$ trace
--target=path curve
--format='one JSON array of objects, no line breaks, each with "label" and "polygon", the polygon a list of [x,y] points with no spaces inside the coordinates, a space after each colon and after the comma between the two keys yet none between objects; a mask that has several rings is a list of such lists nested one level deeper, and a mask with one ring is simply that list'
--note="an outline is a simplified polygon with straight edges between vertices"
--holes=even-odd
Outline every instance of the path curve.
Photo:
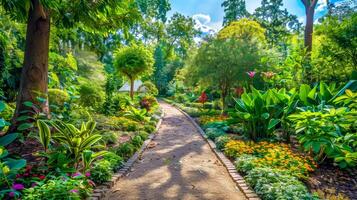
[{"label": "path curve", "polygon": [[109,193],[106,199],[113,200],[117,199],[124,200],[200,200],[245,200],[244,195],[238,189],[226,170],[197,130],[181,112],[172,106],[166,103],[160,103],[165,115],[161,126],[156,137],[152,142],[156,145],[152,148],[147,149],[143,154],[141,159],[134,164],[131,171],[117,183]]}]

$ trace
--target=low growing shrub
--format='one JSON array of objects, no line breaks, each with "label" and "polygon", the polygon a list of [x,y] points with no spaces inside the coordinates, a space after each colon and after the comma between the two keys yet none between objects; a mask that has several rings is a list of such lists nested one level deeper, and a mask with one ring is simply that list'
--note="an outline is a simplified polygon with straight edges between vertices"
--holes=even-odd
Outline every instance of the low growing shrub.
[{"label": "low growing shrub", "polygon": [[75,178],[61,177],[59,178],[50,180],[43,184],[41,184],[35,187],[29,188],[24,190],[22,200],[37,200],[41,199],[52,200],[69,200],[67,199],[76,200],[84,199],[91,194],[92,188],[90,185],[88,180],[80,178]]},{"label": "low growing shrub", "polygon": [[96,162],[92,168],[91,168],[90,172],[92,180],[96,183],[101,184],[105,182],[110,180],[112,178],[113,170],[111,162],[107,160],[101,160],[97,162]]},{"label": "low growing shrub", "polygon": [[224,150],[226,143],[228,143],[230,141],[230,137],[227,135],[223,135],[218,137],[215,139],[216,148],[220,150],[220,151]]},{"label": "low growing shrub", "polygon": [[205,133],[208,139],[215,141],[215,139],[226,134],[223,130],[215,128],[209,128],[207,129],[206,129]]},{"label": "low growing shrub", "polygon": [[259,196],[266,200],[275,200],[279,199],[294,200],[304,200],[315,199],[308,191],[305,185],[300,181],[296,178],[290,175],[285,171],[268,168],[256,168],[251,170],[245,178],[247,182],[251,185]]},{"label": "low growing shrub", "polygon": [[109,161],[111,169],[115,172],[116,171],[121,168],[124,162],[123,158],[111,152],[109,153],[104,156],[104,160]]}]

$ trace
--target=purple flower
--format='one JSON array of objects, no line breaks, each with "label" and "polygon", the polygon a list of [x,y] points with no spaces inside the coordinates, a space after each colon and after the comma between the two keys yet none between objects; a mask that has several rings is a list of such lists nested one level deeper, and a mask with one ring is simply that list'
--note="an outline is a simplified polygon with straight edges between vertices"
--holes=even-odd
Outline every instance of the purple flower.
[{"label": "purple flower", "polygon": [[73,189],[69,192],[74,193],[78,193],[78,190],[77,189]]},{"label": "purple flower", "polygon": [[31,184],[31,186],[32,188],[37,186],[37,182],[36,184],[35,182]]},{"label": "purple flower", "polygon": [[90,177],[91,176],[90,172],[86,172],[85,175],[86,177]]},{"label": "purple flower", "polygon": [[9,195],[9,197],[15,197],[15,193],[13,192],[11,192],[7,195]]},{"label": "purple flower", "polygon": [[17,183],[13,184],[12,188],[15,190],[23,190],[24,189],[24,185],[22,184],[15,184]]},{"label": "purple flower", "polygon": [[248,75],[251,79],[255,77],[256,73],[255,71],[250,71],[246,73],[248,74]]}]

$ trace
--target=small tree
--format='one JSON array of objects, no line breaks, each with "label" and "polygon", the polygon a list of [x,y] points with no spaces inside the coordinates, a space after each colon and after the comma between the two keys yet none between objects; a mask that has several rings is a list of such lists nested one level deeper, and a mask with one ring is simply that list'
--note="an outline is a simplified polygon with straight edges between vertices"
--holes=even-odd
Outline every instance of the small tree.
[{"label": "small tree", "polygon": [[118,72],[123,74],[129,79],[130,83],[130,96],[133,100],[134,94],[134,81],[139,78],[143,75],[152,72],[153,64],[154,62],[152,53],[145,46],[141,45],[134,45],[126,47],[121,49],[116,53],[115,58],[114,64]]}]

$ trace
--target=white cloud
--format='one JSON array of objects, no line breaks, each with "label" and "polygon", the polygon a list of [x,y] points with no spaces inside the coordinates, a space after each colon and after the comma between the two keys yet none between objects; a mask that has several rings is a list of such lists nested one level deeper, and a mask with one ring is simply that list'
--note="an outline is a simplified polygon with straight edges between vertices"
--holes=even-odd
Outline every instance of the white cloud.
[{"label": "white cloud", "polygon": [[207,24],[211,22],[211,18],[210,15],[202,14],[201,13],[193,15],[193,19],[197,21],[198,21],[203,24]]},{"label": "white cloud", "polygon": [[326,9],[328,5],[327,4],[327,0],[319,0],[318,3],[317,7],[316,8],[316,12],[320,12],[326,10]]},{"label": "white cloud", "polygon": [[204,35],[209,34],[214,34],[218,32],[222,27],[222,23],[221,21],[217,22],[212,22],[211,19],[210,15],[206,14],[198,13],[199,14],[195,14],[191,17],[195,20],[196,24],[196,28],[200,30]]}]

